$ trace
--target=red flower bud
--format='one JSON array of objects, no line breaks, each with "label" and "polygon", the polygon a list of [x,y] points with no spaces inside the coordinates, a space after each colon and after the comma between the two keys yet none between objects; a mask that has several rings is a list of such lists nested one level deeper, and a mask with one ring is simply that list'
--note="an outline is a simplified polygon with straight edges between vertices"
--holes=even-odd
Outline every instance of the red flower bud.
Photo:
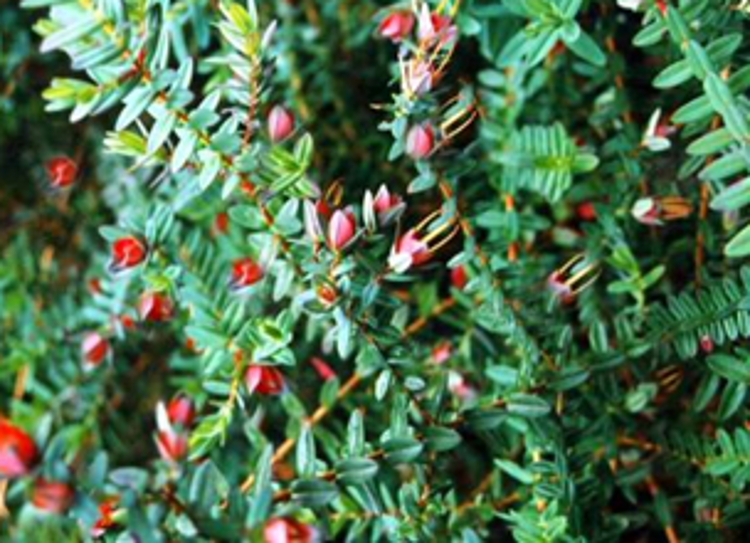
[{"label": "red flower bud", "polygon": [[184,396],[175,396],[169,403],[167,407],[167,414],[171,423],[180,425],[184,428],[188,428],[193,422],[195,415],[195,409],[191,400]]},{"label": "red flower bud", "polygon": [[98,505],[99,518],[92,527],[90,532],[92,537],[102,537],[115,523],[113,516],[116,506],[119,501],[117,497],[114,497],[106,499]]},{"label": "red flower bud", "polygon": [[295,123],[294,118],[290,112],[280,105],[277,105],[273,107],[268,116],[268,130],[270,139],[274,144],[284,140],[293,132]]},{"label": "red flower bud", "polygon": [[432,357],[433,361],[437,364],[442,364],[450,358],[452,354],[452,348],[450,343],[446,341],[438,344],[432,351]]},{"label": "red flower bud", "polygon": [[109,342],[97,332],[91,332],[84,337],[81,348],[82,357],[85,366],[92,368],[101,364],[109,352]]},{"label": "red flower bud", "polygon": [[142,321],[159,322],[163,322],[168,320],[172,317],[173,311],[173,305],[169,296],[165,294],[156,292],[146,292],[141,297],[139,304],[139,315]]},{"label": "red flower bud", "polygon": [[425,158],[432,152],[434,144],[434,134],[431,126],[427,123],[413,126],[409,131],[407,135],[406,148],[406,153],[414,159],[417,160]]},{"label": "red flower bud", "polygon": [[457,266],[451,270],[450,274],[450,278],[452,286],[459,290],[463,290],[463,289],[468,281],[467,275],[464,266]]},{"label": "red flower bud", "polygon": [[224,234],[227,232],[229,223],[229,217],[227,213],[221,212],[216,215],[214,220],[214,224],[216,232],[220,234]]},{"label": "red flower bud", "polygon": [[252,394],[256,392],[263,395],[275,395],[279,394],[284,390],[285,384],[282,373],[277,369],[273,367],[258,365],[249,365],[246,371],[245,378],[245,382],[249,393]]},{"label": "red flower bud", "polygon": [[35,463],[37,456],[37,449],[35,443],[24,431],[7,421],[0,419],[0,476],[7,478],[16,478],[27,474],[31,469]]},{"label": "red flower bud", "polygon": [[273,518],[268,521],[264,528],[263,537],[264,543],[314,543],[320,540],[320,535],[316,529],[291,518]]},{"label": "red flower bud", "polygon": [[72,185],[77,177],[78,169],[76,163],[67,157],[62,156],[53,158],[46,163],[46,169],[50,184],[53,189],[63,189]]},{"label": "red flower bud", "polygon": [[407,37],[411,33],[414,23],[414,17],[411,12],[405,11],[397,11],[390,14],[382,21],[378,27],[378,34],[382,37],[390,40],[396,43]]},{"label": "red flower bud", "polygon": [[579,204],[576,208],[576,214],[580,220],[585,221],[592,221],[596,219],[596,211],[593,204],[590,202],[584,202]]},{"label": "red flower bud", "polygon": [[665,0],[656,0],[656,3],[657,7],[662,15],[662,16],[666,16],[666,12],[668,6]]},{"label": "red flower bud", "polygon": [[230,288],[237,290],[251,286],[261,280],[264,275],[264,271],[262,267],[251,258],[242,258],[233,262],[232,267],[232,271],[230,281]]},{"label": "red flower bud", "polygon": [[[171,463],[175,463],[181,460],[187,455],[188,447],[187,434],[184,427],[175,428],[174,423],[176,422],[162,402],[158,402],[156,409],[157,432],[155,438],[156,444],[161,457],[166,461]],[[189,413],[178,413],[178,415],[183,416],[189,415]]]},{"label": "red flower bud", "polygon": [[327,381],[336,377],[336,372],[322,359],[317,357],[313,357],[309,360],[311,364],[318,374],[323,380]]},{"label": "red flower bud", "polygon": [[417,33],[419,40],[428,42],[440,37],[447,41],[456,37],[456,28],[452,25],[452,21],[450,17],[429,11],[427,4],[424,4],[419,18]]},{"label": "red flower bud", "polygon": [[354,215],[349,211],[336,210],[334,213],[328,225],[328,241],[330,248],[336,251],[342,249],[348,243],[349,243],[355,234],[356,226]]},{"label": "red flower bud", "polygon": [[132,236],[128,236],[116,240],[112,246],[112,250],[111,261],[109,266],[111,270],[116,272],[131,268],[143,262],[147,253],[147,247],[137,238]]},{"label": "red flower bud", "polygon": [[133,320],[130,315],[124,314],[120,316],[120,322],[125,329],[130,329],[134,328],[135,324]]},{"label": "red flower bud", "polygon": [[701,349],[704,353],[709,354],[714,351],[714,344],[712,339],[709,335],[705,335],[700,338],[700,345]]},{"label": "red flower bud", "polygon": [[40,510],[55,514],[62,514],[69,508],[72,503],[74,496],[74,490],[67,484],[62,482],[50,481],[39,477],[35,482],[31,500],[34,506]]}]

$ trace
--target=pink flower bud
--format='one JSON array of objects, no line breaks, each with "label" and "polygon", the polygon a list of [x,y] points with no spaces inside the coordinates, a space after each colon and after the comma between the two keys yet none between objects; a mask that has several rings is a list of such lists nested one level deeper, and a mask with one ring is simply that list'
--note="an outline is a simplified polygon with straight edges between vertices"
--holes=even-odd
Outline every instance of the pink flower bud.
[{"label": "pink flower bud", "polygon": [[425,158],[432,152],[434,143],[434,134],[432,128],[429,124],[420,124],[412,127],[407,134],[406,149],[406,153],[414,159],[417,160]]},{"label": "pink flower bud", "polygon": [[440,15],[435,12],[430,12],[427,4],[425,2],[420,13],[417,32],[418,39],[423,42],[429,42],[434,40],[439,37],[446,42],[456,37],[456,27],[452,25],[452,19],[448,16]]},{"label": "pink flower bud", "polygon": [[382,184],[379,188],[375,196],[373,204],[374,210],[378,213],[384,213],[390,210],[399,204],[401,200],[397,195],[391,195],[386,185]]},{"label": "pink flower bud", "polygon": [[409,11],[397,11],[388,15],[380,24],[378,28],[378,34],[382,37],[390,40],[395,43],[399,42],[405,38],[410,34],[414,24],[414,16]]},{"label": "pink flower bud", "polygon": [[328,243],[332,250],[337,251],[341,250],[345,245],[351,241],[355,234],[356,226],[354,215],[349,211],[337,210],[334,213],[328,225]]},{"label": "pink flower bud", "polygon": [[284,140],[293,132],[295,123],[294,117],[290,112],[280,105],[277,105],[273,107],[268,116],[268,130],[270,139],[274,144]]},{"label": "pink flower bud", "polygon": [[[168,409],[162,401],[157,404],[156,411],[157,432],[155,436],[156,445],[161,457],[166,461],[172,463],[176,463],[183,459],[187,454],[188,450],[188,444],[186,428],[183,422],[188,422],[192,419],[192,414],[185,410],[193,408],[185,404],[181,404],[174,403],[177,398],[171,402]],[[179,423],[179,427],[174,426]]]}]

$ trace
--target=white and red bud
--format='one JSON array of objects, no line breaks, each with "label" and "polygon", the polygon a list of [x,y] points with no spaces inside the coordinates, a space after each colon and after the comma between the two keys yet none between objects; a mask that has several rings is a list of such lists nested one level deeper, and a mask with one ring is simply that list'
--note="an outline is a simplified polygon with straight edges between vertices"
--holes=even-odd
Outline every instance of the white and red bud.
[{"label": "white and red bud", "polygon": [[293,115],[287,109],[280,105],[276,105],[271,110],[267,119],[269,137],[273,143],[278,143],[288,138],[294,130],[295,122]]},{"label": "white and red bud", "polygon": [[259,365],[249,365],[245,374],[245,383],[250,395],[256,393],[263,395],[277,395],[283,392],[285,387],[285,382],[282,373],[274,367]]},{"label": "white and red bud", "polygon": [[421,240],[415,230],[411,229],[397,239],[392,248],[389,258],[389,265],[396,273],[402,273],[411,268],[427,261],[431,256],[427,242]]},{"label": "white and red bud", "polygon": [[434,133],[432,128],[428,123],[412,126],[407,135],[406,144],[406,153],[411,157],[416,160],[422,159],[430,155],[433,150],[434,144]]},{"label": "white and red bud", "polygon": [[687,217],[692,214],[692,205],[684,198],[677,196],[667,196],[663,197],[650,197],[642,198],[636,201],[631,211],[632,216],[640,223],[652,226],[660,226],[669,221],[680,219]]},{"label": "white and red bud", "polygon": [[424,3],[420,12],[417,30],[417,37],[422,42],[431,42],[439,38],[444,42],[452,41],[457,36],[457,29],[452,23],[452,19],[448,16],[439,14],[435,12],[431,12],[428,5]]},{"label": "white and red bud", "polygon": [[173,314],[173,305],[171,299],[167,294],[156,292],[146,292],[141,296],[138,308],[140,317],[142,321],[157,322],[164,322],[170,320]]},{"label": "white and red bud", "polygon": [[[185,428],[182,423],[188,421],[183,416],[187,413],[182,413],[179,409],[173,408],[171,413],[165,406],[163,402],[158,402],[156,409],[157,432],[155,436],[155,440],[160,456],[166,461],[173,464],[178,462],[186,457],[188,450],[188,436]],[[172,416],[178,416],[183,417],[182,420],[173,419]]]},{"label": "white and red bud", "polygon": [[382,20],[378,27],[378,34],[382,37],[390,40],[396,44],[406,38],[411,32],[415,22],[413,14],[408,11],[400,10],[391,13]]},{"label": "white and red bud", "polygon": [[84,368],[88,369],[92,369],[99,366],[105,359],[110,351],[109,341],[97,332],[89,332],[84,337],[81,346],[81,352]]},{"label": "white and red bud", "polygon": [[317,243],[323,239],[323,231],[319,217],[319,206],[315,203],[309,200],[305,200],[303,204],[303,216],[305,231],[310,240]]},{"label": "white and red bud", "polygon": [[35,464],[38,456],[36,444],[26,432],[9,422],[0,418],[0,477],[12,479],[23,476],[29,473]]},{"label": "white and red bud", "polygon": [[263,539],[264,543],[318,543],[322,540],[319,532],[316,528],[302,523],[292,518],[281,518],[277,517],[269,520],[266,524],[263,531]]}]

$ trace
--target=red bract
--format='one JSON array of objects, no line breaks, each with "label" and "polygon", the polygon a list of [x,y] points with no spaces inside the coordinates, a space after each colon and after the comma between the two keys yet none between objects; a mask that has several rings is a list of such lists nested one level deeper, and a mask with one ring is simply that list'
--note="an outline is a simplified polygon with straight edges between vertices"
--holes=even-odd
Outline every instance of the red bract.
[{"label": "red bract", "polygon": [[380,24],[378,28],[378,34],[382,37],[390,40],[395,43],[401,41],[410,34],[414,24],[414,17],[411,12],[405,11],[397,11],[388,15]]},{"label": "red bract", "polygon": [[412,127],[407,134],[406,147],[407,154],[416,160],[425,158],[432,152],[434,143],[434,134],[432,128],[429,124],[420,124]]},{"label": "red bract", "polygon": [[24,431],[7,421],[0,419],[0,476],[7,478],[13,478],[20,477],[27,474],[31,469],[35,463],[37,456],[37,449],[35,443]]},{"label": "red bract", "polygon": [[293,132],[295,123],[294,118],[290,112],[280,105],[277,105],[273,107],[268,116],[268,130],[270,139],[274,144],[284,140]]},{"label": "red bract", "polygon": [[337,210],[334,213],[328,225],[328,242],[331,249],[337,251],[343,248],[354,236],[356,228],[355,217],[350,211]]},{"label": "red bract", "polygon": [[264,543],[312,543],[320,541],[318,531],[314,528],[291,518],[272,518],[265,524],[263,535],[264,539]]},{"label": "red bract", "polygon": [[327,381],[336,377],[336,372],[322,359],[317,357],[313,357],[309,360],[311,364],[322,379]]},{"label": "red bract", "polygon": [[71,186],[74,182],[77,176],[78,170],[76,163],[67,157],[62,156],[53,158],[46,163],[46,167],[47,173],[51,187],[55,189],[63,189]]},{"label": "red bract", "polygon": [[102,537],[115,523],[113,515],[119,498],[113,497],[105,500],[98,505],[99,518],[92,527],[90,532],[92,537]]},{"label": "red bract", "polygon": [[56,514],[63,514],[70,506],[74,497],[74,490],[67,484],[62,482],[50,481],[39,477],[35,482],[31,500],[34,506],[43,511]]},{"label": "red bract", "polygon": [[251,258],[243,258],[233,262],[232,267],[232,271],[230,281],[230,287],[233,289],[241,289],[251,286],[261,280],[264,275],[264,271],[262,267]]},{"label": "red bract", "polygon": [[128,236],[116,240],[112,245],[112,255],[110,265],[110,269],[116,272],[131,268],[143,262],[147,253],[147,247],[137,238],[132,236]]},{"label": "red bract", "polygon": [[466,272],[464,266],[457,266],[451,270],[450,277],[452,286],[459,290],[463,290],[468,280]]},{"label": "red bract", "polygon": [[84,364],[89,367],[95,367],[101,364],[109,352],[109,342],[97,332],[90,332],[84,338],[81,347],[81,351]]},{"label": "red bract", "polygon": [[168,320],[172,317],[173,311],[173,305],[171,300],[168,295],[162,293],[152,292],[146,292],[141,297],[139,304],[139,313],[141,320],[153,322],[163,322]]},{"label": "red bract", "polygon": [[189,427],[193,422],[195,415],[195,410],[191,400],[183,396],[177,396],[169,402],[167,409],[168,419],[174,424],[178,424],[185,428]]},{"label": "red bract", "polygon": [[246,371],[245,378],[245,383],[250,394],[257,393],[264,395],[276,395],[283,392],[285,384],[282,373],[277,368],[258,365],[249,365]]}]

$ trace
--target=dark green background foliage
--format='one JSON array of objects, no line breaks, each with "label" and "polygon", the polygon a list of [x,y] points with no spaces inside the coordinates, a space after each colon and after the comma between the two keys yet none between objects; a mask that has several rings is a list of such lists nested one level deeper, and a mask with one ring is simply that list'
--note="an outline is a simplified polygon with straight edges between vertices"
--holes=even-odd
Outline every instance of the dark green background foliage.
[{"label": "dark green background foliage", "polygon": [[[25,0],[0,6],[0,415],[33,436],[41,455],[30,474],[0,484],[0,539],[11,541],[85,541],[104,500],[115,498],[117,514],[103,538],[113,541],[261,541],[272,517],[313,527],[326,539],[357,541],[741,541],[747,528],[750,449],[747,388],[750,383],[750,268],[742,268],[750,243],[744,208],[750,200],[750,67],[745,33],[750,9],[737,0],[642,1],[636,12],[609,0],[458,0],[426,3],[458,28],[458,41],[419,46],[412,35],[401,48],[378,35],[378,23],[395,10],[418,9],[424,2],[279,0],[252,4],[203,0]],[[155,408],[180,393],[197,409],[186,456],[171,462],[157,452]],[[310,235],[309,214],[321,197],[331,209],[353,206],[359,236],[343,249]],[[434,212],[436,219],[415,233],[430,240],[430,260],[398,274],[388,262],[395,240]],[[48,514],[31,504],[39,478],[67,483],[76,496],[65,514]],[[399,64],[426,52],[439,78],[420,96],[404,90]],[[149,246],[146,261],[123,274],[110,272],[110,244],[133,235]],[[73,158],[80,171],[71,190],[51,191],[44,164],[59,154]],[[286,389],[275,395],[246,389],[244,373],[259,363],[282,372]],[[403,215],[374,218],[364,195],[383,184],[406,203]],[[270,141],[265,118],[275,104],[284,104],[297,120],[297,131],[282,144]],[[227,286],[234,261],[245,256],[263,265],[264,279],[240,293]],[[174,315],[165,323],[138,318],[139,297],[157,291],[174,302]],[[82,365],[81,342],[93,330],[108,339],[111,354],[93,371]],[[437,147],[426,159],[410,158],[409,130],[419,122],[432,125]],[[659,107],[669,146],[645,137],[649,120]],[[651,205],[661,224],[645,224],[636,204]],[[337,376],[325,381],[310,361],[323,358]],[[546,287],[551,279],[576,290],[568,297]],[[233,67],[250,74],[242,87],[231,77]],[[278,26],[270,41],[261,38],[274,19]],[[671,200],[680,206],[676,218],[666,210]]]}]

